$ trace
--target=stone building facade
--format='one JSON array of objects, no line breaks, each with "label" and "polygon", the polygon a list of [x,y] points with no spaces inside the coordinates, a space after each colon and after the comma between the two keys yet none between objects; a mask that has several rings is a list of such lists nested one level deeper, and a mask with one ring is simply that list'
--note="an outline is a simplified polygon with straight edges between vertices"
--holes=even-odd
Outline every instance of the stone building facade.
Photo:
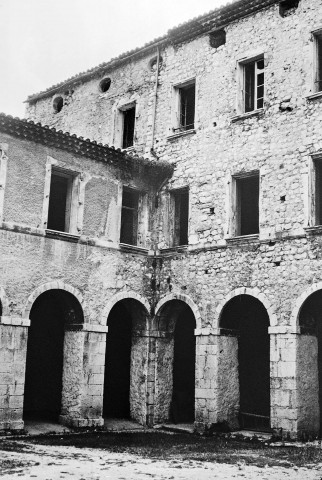
[{"label": "stone building facade", "polygon": [[[21,428],[23,415],[44,413],[47,408],[63,422],[78,426],[102,424],[102,416],[129,416],[144,424],[194,421],[198,431],[226,421],[231,428],[271,429],[282,436],[319,435],[322,416],[322,337],[321,320],[322,290],[322,136],[322,0],[240,0],[170,30],[167,35],[27,99],[28,122],[5,118],[0,135],[2,156],[1,183],[3,272],[0,365],[5,365],[1,383],[2,428]],[[37,364],[53,369],[45,350],[38,358],[36,353],[58,328],[53,317],[50,335],[40,321],[59,308],[61,365],[55,384],[46,387],[56,391],[56,403],[48,404],[45,387],[38,405],[34,393],[39,390]],[[57,184],[68,200],[62,208],[57,189],[57,203],[65,224],[60,229],[49,216]],[[34,134],[16,134],[30,128]]]}]

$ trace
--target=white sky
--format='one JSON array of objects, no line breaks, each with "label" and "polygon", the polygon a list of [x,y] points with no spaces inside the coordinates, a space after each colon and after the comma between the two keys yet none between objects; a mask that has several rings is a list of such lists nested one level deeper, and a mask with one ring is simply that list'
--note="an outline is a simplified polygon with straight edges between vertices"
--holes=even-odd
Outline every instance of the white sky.
[{"label": "white sky", "polygon": [[29,94],[37,93],[78,73],[93,67],[131,49],[138,47],[166,33],[168,29],[227,3],[228,0],[54,0],[0,0],[0,111],[15,116],[23,117],[25,108],[23,102]]}]

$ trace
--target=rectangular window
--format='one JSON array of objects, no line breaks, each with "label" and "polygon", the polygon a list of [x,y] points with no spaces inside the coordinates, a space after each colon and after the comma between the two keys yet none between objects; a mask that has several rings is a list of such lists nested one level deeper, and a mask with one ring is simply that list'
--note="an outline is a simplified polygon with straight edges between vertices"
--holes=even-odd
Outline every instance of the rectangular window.
[{"label": "rectangular window", "polygon": [[244,79],[243,83],[244,103],[244,111],[245,113],[260,109],[264,107],[264,58],[253,61],[243,64]]},{"label": "rectangular window", "polygon": [[322,164],[321,160],[317,160],[314,162],[315,166],[315,225],[322,225]]},{"label": "rectangular window", "polygon": [[186,245],[188,244],[188,233],[189,211],[189,192],[187,188],[179,190],[173,193],[174,205],[174,213],[175,217],[174,222],[174,227],[173,246]]},{"label": "rectangular window", "polygon": [[314,35],[315,43],[315,84],[314,88],[315,92],[319,92],[322,91],[322,32],[318,32],[320,33]]},{"label": "rectangular window", "polygon": [[64,172],[53,169],[51,176],[48,211],[47,226],[48,229],[64,232],[70,232],[70,220],[72,200],[73,181],[74,177]]},{"label": "rectangular window", "polygon": [[123,191],[122,203],[121,226],[120,242],[131,245],[137,245],[138,235],[138,213],[139,201],[140,193],[132,189],[124,188]]},{"label": "rectangular window", "polygon": [[134,143],[134,139],[135,119],[135,106],[132,107],[127,109],[122,112],[123,116],[123,131],[122,144],[122,148],[126,149],[124,148],[132,147]]},{"label": "rectangular window", "polygon": [[233,199],[233,204],[234,216],[236,224],[234,226],[234,233],[238,236],[255,234],[259,233],[259,174],[257,173],[248,176],[236,177],[234,178],[235,190],[235,199]]},{"label": "rectangular window", "polygon": [[173,126],[172,130],[176,133],[190,130],[194,130],[195,124],[195,81],[190,81],[180,85],[174,87],[174,98],[173,121]]}]

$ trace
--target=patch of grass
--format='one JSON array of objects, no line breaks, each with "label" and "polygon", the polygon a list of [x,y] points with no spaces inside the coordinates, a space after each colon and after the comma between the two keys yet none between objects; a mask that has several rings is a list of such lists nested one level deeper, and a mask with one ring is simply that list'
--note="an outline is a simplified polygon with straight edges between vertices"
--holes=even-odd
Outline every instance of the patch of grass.
[{"label": "patch of grass", "polygon": [[27,447],[26,443],[56,446],[71,446],[79,448],[93,448],[118,453],[127,453],[153,459],[163,459],[173,461],[186,461],[193,460],[203,462],[210,462],[236,464],[241,462],[246,465],[255,465],[260,467],[271,466],[298,467],[315,464],[322,462],[322,450],[313,446],[293,447],[273,447],[255,440],[232,439],[221,437],[204,437],[182,434],[168,434],[160,432],[111,433],[102,432],[78,435],[44,436],[23,440],[23,445],[19,441],[0,443],[0,450],[19,448],[23,446]]}]

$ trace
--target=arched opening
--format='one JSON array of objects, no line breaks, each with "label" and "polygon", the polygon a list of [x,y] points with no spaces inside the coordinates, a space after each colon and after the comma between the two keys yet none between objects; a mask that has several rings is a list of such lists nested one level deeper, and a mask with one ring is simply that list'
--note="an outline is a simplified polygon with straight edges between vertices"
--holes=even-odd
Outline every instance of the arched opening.
[{"label": "arched opening", "polygon": [[145,397],[143,393],[145,390],[145,380],[142,375],[143,371],[143,362],[146,361],[146,348],[143,344],[139,332],[145,329],[146,319],[147,312],[141,303],[133,299],[124,299],[114,305],[109,314],[107,321],[108,331],[106,339],[105,369],[104,382],[103,413],[104,418],[121,418],[126,419],[133,418],[142,421],[142,417],[141,413],[144,409]]},{"label": "arched opening", "polygon": [[24,402],[24,418],[43,419],[57,421],[60,413],[61,407],[64,354],[64,334],[66,325],[83,323],[83,315],[82,308],[77,299],[71,294],[63,290],[53,289],[45,292],[38,296],[31,309],[30,316],[30,325],[28,333]]},{"label": "arched opening", "polygon": [[[196,347],[194,331],[196,327],[196,321],[193,313],[190,307],[182,301],[176,300],[171,300],[165,304],[157,317],[158,324],[157,328],[161,334],[158,342],[157,353],[157,387],[158,391],[156,396],[159,400],[159,404],[155,406],[155,415],[156,421],[164,421],[166,418],[175,423],[190,423],[195,421],[195,369]],[[172,384],[172,392],[170,388]]]},{"label": "arched opening", "polygon": [[270,342],[268,333],[269,319],[266,309],[260,301],[249,295],[240,295],[230,300],[224,307],[220,320],[221,334],[229,336],[237,337],[237,353],[239,388],[239,421],[241,428],[257,429],[262,430],[270,427]]},{"label": "arched opening", "polygon": [[[299,403],[303,403],[302,413],[305,416],[299,420],[299,430],[320,432],[320,437],[322,432],[322,290],[318,290],[306,299],[301,308],[299,315],[299,323],[301,334],[299,341],[299,349],[297,363],[299,382],[298,388],[299,396]],[[309,413],[307,416],[305,412]]]}]

